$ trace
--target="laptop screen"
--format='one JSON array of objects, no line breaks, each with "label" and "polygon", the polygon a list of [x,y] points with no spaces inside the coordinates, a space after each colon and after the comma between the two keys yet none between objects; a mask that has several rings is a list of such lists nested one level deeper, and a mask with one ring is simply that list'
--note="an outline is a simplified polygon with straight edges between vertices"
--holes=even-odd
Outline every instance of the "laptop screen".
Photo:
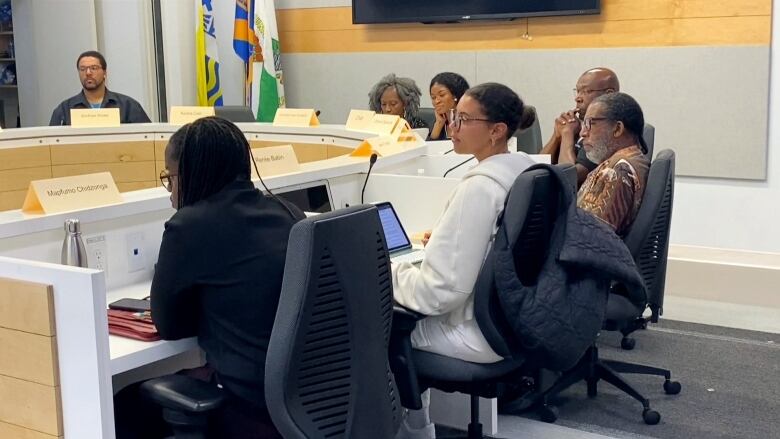
[{"label": "laptop screen", "polygon": [[323,213],[332,211],[331,195],[326,181],[320,181],[313,184],[308,184],[286,187],[273,191],[279,196],[292,203],[305,212],[319,213]]},{"label": "laptop screen", "polygon": [[377,204],[377,207],[381,223],[385,236],[386,241],[389,252],[400,250],[411,247],[411,243],[406,234],[392,205],[388,202]]}]

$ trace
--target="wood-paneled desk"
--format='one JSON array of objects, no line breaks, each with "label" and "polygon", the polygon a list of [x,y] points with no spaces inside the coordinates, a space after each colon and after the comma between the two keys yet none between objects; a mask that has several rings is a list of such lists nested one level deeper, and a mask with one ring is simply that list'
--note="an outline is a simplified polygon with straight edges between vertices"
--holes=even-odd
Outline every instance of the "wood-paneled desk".
[{"label": "wood-paneled desk", "polygon": [[[114,178],[121,192],[155,187],[160,185],[158,177],[164,166],[164,150],[171,135],[179,127],[166,124],[149,124],[124,125],[116,128],[39,127],[0,131],[0,210],[18,209],[22,204],[29,182],[33,180],[109,171]],[[238,123],[253,149],[284,144],[292,144],[300,163],[309,163],[340,156],[350,152],[365,136],[336,126],[325,126],[304,130],[280,127],[257,123]]]}]

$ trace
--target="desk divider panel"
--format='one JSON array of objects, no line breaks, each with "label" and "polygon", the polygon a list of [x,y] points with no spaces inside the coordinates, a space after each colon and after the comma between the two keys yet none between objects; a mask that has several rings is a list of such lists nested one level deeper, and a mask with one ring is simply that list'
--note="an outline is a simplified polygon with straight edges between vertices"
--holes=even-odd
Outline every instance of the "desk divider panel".
[{"label": "desk divider panel", "polygon": [[53,291],[50,285],[0,278],[0,436],[4,439],[21,439],[63,438],[63,425],[57,351]]}]

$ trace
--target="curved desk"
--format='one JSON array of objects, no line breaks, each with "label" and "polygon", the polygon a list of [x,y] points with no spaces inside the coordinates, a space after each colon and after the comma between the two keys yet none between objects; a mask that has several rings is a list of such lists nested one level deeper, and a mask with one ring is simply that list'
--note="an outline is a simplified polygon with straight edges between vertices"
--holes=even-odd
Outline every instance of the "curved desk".
[{"label": "curved desk", "polygon": [[[141,124],[113,128],[83,129],[68,127],[52,127],[9,130],[0,133],[0,204],[7,208],[20,206],[30,180],[109,170],[123,191],[124,203],[49,215],[27,215],[18,210],[0,211],[0,277],[50,286],[52,293],[56,376],[41,400],[30,400],[28,396],[40,391],[42,384],[8,376],[7,363],[0,362],[0,437],[114,438],[112,379],[115,375],[164,360],[197,347],[195,339],[146,343],[110,336],[107,331],[106,303],[122,297],[147,296],[165,221],[174,213],[170,206],[169,193],[158,185],[164,149],[170,136],[178,127],[162,124]],[[358,202],[369,159],[345,155],[371,135],[346,130],[338,125],[307,128],[286,128],[251,123],[238,124],[254,148],[292,143],[301,164],[299,172],[263,178],[271,190],[326,180],[330,183],[334,208]],[[63,236],[62,225],[67,218],[79,218],[85,239],[100,235],[106,244],[106,266],[103,271],[58,265]],[[426,145],[420,145],[377,160],[375,170],[387,169],[426,154]],[[14,337],[0,337],[0,357],[15,358],[31,355],[29,346],[7,342]],[[130,235],[136,238],[145,261],[141,270],[132,271],[127,259]],[[21,330],[4,328],[0,319],[0,331],[25,336]],[[0,308],[3,308],[3,289],[0,284]],[[41,422],[42,413],[48,413],[46,422]]]},{"label": "curved desk", "polygon": [[[24,128],[0,132],[0,210],[19,209],[30,181],[34,180],[107,171],[111,172],[121,192],[131,191],[159,186],[158,176],[164,165],[164,150],[169,138],[180,127],[167,124],[135,124],[112,128],[92,128],[54,127]],[[253,149],[283,144],[292,144],[300,163],[310,163],[347,154],[365,138],[366,134],[347,130],[339,126],[324,126],[308,128],[287,128],[258,123],[238,123],[239,127],[245,134]]]}]

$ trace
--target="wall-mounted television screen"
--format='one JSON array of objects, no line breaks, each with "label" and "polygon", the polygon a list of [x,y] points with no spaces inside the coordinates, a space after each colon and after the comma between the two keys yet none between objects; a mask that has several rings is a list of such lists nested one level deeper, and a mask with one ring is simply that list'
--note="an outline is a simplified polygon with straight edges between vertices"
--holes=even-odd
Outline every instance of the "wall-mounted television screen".
[{"label": "wall-mounted television screen", "polygon": [[430,23],[453,22],[476,20],[496,20],[538,16],[598,14],[600,10],[600,0],[352,0],[353,23],[358,24],[416,22]]}]

